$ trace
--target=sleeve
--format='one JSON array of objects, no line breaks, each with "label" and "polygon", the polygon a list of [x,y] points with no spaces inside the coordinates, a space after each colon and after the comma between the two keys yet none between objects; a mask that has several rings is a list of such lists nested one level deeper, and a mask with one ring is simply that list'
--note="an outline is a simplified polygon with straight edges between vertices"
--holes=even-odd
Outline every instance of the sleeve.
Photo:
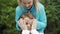
[{"label": "sleeve", "polygon": [[45,6],[41,5],[40,4],[39,11],[36,18],[37,18],[37,30],[38,30],[41,29],[39,30],[46,28],[47,23],[46,14],[44,8],[44,7]]},{"label": "sleeve", "polygon": [[21,29],[18,25],[18,20],[22,14],[22,12],[19,6],[17,6],[16,9],[15,21],[16,21],[16,27],[18,31],[21,31]]}]

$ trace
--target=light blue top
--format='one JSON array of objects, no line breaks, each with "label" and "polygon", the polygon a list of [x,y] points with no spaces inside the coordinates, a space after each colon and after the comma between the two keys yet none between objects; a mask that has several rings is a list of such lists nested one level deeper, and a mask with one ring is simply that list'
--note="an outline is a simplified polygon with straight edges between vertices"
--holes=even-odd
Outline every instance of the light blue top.
[{"label": "light blue top", "polygon": [[[37,21],[37,31],[39,32],[43,32],[44,34],[44,30],[46,27],[47,23],[46,14],[44,8],[44,7],[40,2],[38,5],[39,8],[37,9],[39,9],[37,14],[36,15],[36,10],[34,5],[33,4],[30,10],[28,10],[32,13],[30,14],[33,14]],[[21,31],[21,29],[18,25],[18,20],[23,13],[24,11],[24,13],[28,11],[26,8],[26,7],[23,6],[22,10],[19,5],[18,7],[17,5],[16,10],[16,14],[15,19],[16,23],[16,27],[18,31]]]}]

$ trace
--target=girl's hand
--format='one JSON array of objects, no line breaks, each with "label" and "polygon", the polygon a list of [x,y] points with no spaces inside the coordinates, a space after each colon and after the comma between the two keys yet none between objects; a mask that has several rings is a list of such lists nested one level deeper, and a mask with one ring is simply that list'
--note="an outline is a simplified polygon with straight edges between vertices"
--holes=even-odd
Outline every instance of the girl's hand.
[{"label": "girl's hand", "polygon": [[26,24],[22,18],[21,17],[19,21],[18,22],[19,27],[20,26],[22,30],[27,30],[27,28]]},{"label": "girl's hand", "polygon": [[33,19],[32,28],[32,29],[36,29],[37,25],[37,23],[36,19]]},{"label": "girl's hand", "polygon": [[31,28],[33,21],[32,23],[33,20],[27,17],[24,19],[27,26],[28,30],[31,30]]},{"label": "girl's hand", "polygon": [[29,28],[27,29],[31,31],[33,23],[34,22],[33,19],[31,19],[29,20],[27,26]]},{"label": "girl's hand", "polygon": [[27,23],[28,23],[30,19],[27,17],[24,18],[26,24]]},{"label": "girl's hand", "polygon": [[31,26],[32,25],[28,24],[27,25],[28,30],[31,30]]},{"label": "girl's hand", "polygon": [[30,19],[31,18],[27,17],[25,18],[24,19],[26,24],[29,24],[30,22],[29,23]]},{"label": "girl's hand", "polygon": [[27,29],[30,30],[31,28],[30,24],[30,20],[27,16],[24,20],[27,26]]}]

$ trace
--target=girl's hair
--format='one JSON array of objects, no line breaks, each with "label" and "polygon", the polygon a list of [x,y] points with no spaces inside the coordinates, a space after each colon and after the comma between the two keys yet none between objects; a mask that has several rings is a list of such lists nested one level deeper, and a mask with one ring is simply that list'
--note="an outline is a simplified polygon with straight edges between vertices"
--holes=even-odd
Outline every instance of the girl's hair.
[{"label": "girl's hair", "polygon": [[[37,12],[38,12],[38,4],[37,6],[38,0],[33,0],[33,2]],[[18,4],[18,7],[19,5],[22,9],[22,1],[21,0],[17,0]]]},{"label": "girl's hair", "polygon": [[34,19],[34,16],[29,12],[27,13],[23,13],[21,17],[21,18],[25,19],[23,18],[27,17],[31,19]]}]

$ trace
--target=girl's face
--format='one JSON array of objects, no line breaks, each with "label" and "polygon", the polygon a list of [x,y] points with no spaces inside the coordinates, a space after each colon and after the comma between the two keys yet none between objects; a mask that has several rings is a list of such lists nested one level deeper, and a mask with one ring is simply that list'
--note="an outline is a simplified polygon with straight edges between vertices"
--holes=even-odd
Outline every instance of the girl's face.
[{"label": "girl's face", "polygon": [[24,6],[28,9],[30,9],[33,4],[33,0],[22,0]]}]

